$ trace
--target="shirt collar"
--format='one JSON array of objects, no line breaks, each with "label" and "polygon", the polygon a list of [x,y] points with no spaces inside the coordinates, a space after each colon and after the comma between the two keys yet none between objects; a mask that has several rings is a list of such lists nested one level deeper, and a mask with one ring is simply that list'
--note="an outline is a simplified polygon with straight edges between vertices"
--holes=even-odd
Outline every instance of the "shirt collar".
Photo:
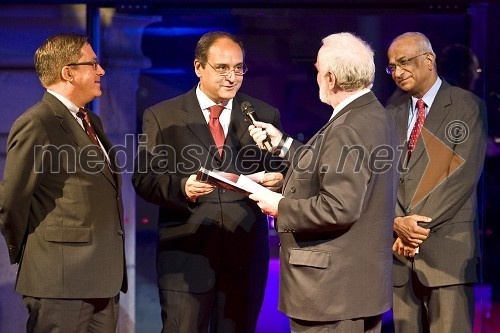
[{"label": "shirt collar", "polygon": [[79,107],[75,105],[75,104],[65,97],[60,94],[48,89],[47,88],[47,92],[51,94],[55,97],[69,109],[72,113],[76,115],[76,114],[79,110]]},{"label": "shirt collar", "polygon": [[[440,87],[442,83],[442,80],[438,77],[436,81],[423,97],[421,98],[424,102],[426,106],[426,114],[427,114],[431,107]],[[415,111],[416,107],[416,102],[420,99],[415,97],[411,96],[412,104],[410,108],[412,115]]]},{"label": "shirt collar", "polygon": [[[199,103],[202,110],[208,110],[208,108],[217,104],[213,101],[202,91],[201,90],[199,84],[198,85],[196,89],[196,95]],[[224,104],[224,103],[220,104],[230,111],[232,110],[233,99],[229,99],[225,105]]]},{"label": "shirt collar", "polygon": [[330,120],[342,110],[343,108],[356,99],[369,92],[370,92],[370,89],[366,88],[355,93],[347,98],[341,102],[335,107],[333,112],[330,118]]}]

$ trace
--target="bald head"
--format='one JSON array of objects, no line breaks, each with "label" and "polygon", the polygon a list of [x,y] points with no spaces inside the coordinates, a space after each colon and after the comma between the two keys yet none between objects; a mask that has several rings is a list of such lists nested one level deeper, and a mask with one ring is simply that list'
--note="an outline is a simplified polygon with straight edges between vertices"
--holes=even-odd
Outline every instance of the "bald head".
[{"label": "bald head", "polygon": [[437,75],[435,59],[436,57],[429,40],[424,34],[417,32],[408,32],[395,38],[390,45],[387,53],[390,67],[392,72],[392,77],[397,85],[406,92],[417,98],[422,98],[437,80]]}]

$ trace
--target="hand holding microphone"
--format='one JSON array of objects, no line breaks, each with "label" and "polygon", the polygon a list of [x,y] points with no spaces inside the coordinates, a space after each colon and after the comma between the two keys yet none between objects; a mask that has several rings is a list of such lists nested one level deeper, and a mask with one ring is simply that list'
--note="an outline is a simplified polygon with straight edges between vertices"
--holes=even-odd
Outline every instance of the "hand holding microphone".
[{"label": "hand holding microphone", "polygon": [[283,133],[270,124],[259,121],[255,112],[255,110],[251,103],[246,101],[241,104],[242,112],[248,117],[251,123],[249,127],[250,134],[256,143],[261,149],[265,149],[269,151],[269,152],[273,152],[279,144],[282,137]]}]

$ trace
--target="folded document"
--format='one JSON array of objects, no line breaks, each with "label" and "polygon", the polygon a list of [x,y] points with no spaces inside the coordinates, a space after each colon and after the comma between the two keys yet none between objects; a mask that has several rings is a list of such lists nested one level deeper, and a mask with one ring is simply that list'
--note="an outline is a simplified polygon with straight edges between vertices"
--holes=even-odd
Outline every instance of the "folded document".
[{"label": "folded document", "polygon": [[204,182],[230,190],[239,192],[247,195],[255,193],[261,193],[272,192],[272,191],[257,183],[262,180],[265,172],[261,172],[249,175],[240,175],[212,170],[201,167],[197,173],[197,180]]}]

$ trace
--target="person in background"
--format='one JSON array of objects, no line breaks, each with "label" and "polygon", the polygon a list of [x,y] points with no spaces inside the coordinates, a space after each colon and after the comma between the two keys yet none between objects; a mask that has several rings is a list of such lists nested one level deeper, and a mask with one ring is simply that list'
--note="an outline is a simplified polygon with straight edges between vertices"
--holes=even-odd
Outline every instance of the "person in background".
[{"label": "person in background", "polygon": [[476,91],[475,90],[476,83],[480,76],[482,71],[476,54],[468,47],[462,44],[452,44],[447,46],[446,46],[438,57],[437,70],[440,76],[450,84],[472,92]]},{"label": "person in background", "polygon": [[116,167],[115,157],[98,116],[83,107],[101,94],[100,80],[105,73],[86,37],[78,34],[66,33],[50,37],[36,51],[34,59],[36,72],[46,91],[41,100],[16,120],[9,133],[4,178],[0,187],[0,229],[6,240],[11,263],[19,265],[15,289],[21,295],[28,310],[27,332],[115,332],[117,326],[120,291],[127,292],[127,287],[122,210],[120,195],[121,178]]},{"label": "person in background", "polygon": [[[277,218],[276,227],[280,237],[280,288],[279,309],[289,317],[292,332],[335,332],[344,333],[381,332],[382,314],[392,307],[392,282],[390,273],[392,262],[391,240],[397,185],[396,157],[397,133],[394,123],[370,89],[373,83],[375,71],[374,53],[364,41],[350,33],[338,33],[325,37],[318,53],[316,65],[320,100],[333,108],[330,119],[304,147],[270,124],[261,121],[249,127],[250,133],[261,148],[267,134],[271,139],[273,152],[277,149],[291,164],[285,177],[282,193],[250,194],[264,212]],[[377,158],[383,156],[383,161]]]},{"label": "person in background", "polygon": [[[216,31],[202,35],[195,49],[194,69],[199,81],[189,92],[151,107],[144,112],[143,129],[146,139],[138,154],[136,167],[132,180],[138,195],[147,201],[159,205],[157,267],[163,332],[232,332],[239,333],[255,331],[263,300],[267,277],[269,253],[267,217],[245,194],[226,190],[198,180],[196,174],[200,167],[238,174],[250,174],[265,170],[272,171],[281,168],[281,161],[263,153],[255,144],[247,131],[248,120],[241,110],[242,102],[250,102],[259,118],[280,127],[280,115],[278,110],[263,102],[239,92],[247,71],[242,43],[229,33]],[[271,188],[279,184],[283,177],[281,173],[271,172],[264,174],[262,184]]]},{"label": "person in background", "polygon": [[394,324],[396,333],[428,332],[432,333],[451,332],[472,332],[474,309],[474,293],[473,284],[478,281],[478,268],[479,264],[476,186],[480,177],[485,155],[487,132],[486,109],[484,103],[471,92],[453,86],[439,77],[436,68],[436,58],[429,39],[419,32],[409,32],[394,38],[387,51],[389,65],[386,70],[406,94],[387,107],[398,128],[400,144],[403,148],[401,159],[401,171],[394,223],[395,240],[393,245],[394,255],[393,275],[394,279]]}]

